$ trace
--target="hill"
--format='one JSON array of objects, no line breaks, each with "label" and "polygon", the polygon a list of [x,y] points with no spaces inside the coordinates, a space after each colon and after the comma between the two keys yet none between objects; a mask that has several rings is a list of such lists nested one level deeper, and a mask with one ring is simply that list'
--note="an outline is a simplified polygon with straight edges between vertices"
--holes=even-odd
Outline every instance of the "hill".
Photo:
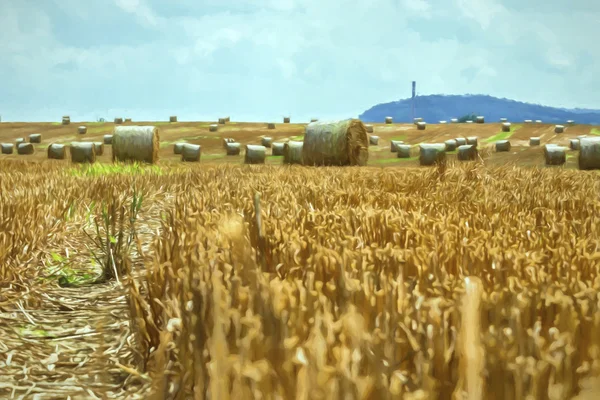
[{"label": "hill", "polygon": [[[600,110],[578,109],[568,109],[551,107],[484,95],[428,95],[417,97],[415,101],[415,117],[422,117],[426,122],[436,123],[441,120],[448,120],[473,114],[486,116],[486,121],[494,122],[506,117],[510,121],[520,122],[526,119],[541,120],[545,123],[563,123],[569,120],[574,120],[578,123],[595,125],[600,123]],[[412,122],[411,111],[411,98],[397,101],[375,105],[360,115],[359,118],[365,122],[382,122],[386,116],[392,116],[395,122]]]}]

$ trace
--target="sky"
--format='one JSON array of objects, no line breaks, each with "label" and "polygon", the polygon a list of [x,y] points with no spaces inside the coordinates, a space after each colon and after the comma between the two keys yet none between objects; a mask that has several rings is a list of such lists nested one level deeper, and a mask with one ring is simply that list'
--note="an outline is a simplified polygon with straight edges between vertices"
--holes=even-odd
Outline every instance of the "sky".
[{"label": "sky", "polygon": [[600,108],[600,46],[597,36],[600,2],[591,0],[280,0],[0,0],[0,115],[3,121],[59,121],[63,115],[70,115],[73,122],[122,117],[140,121],[165,120],[176,114],[180,120],[212,121],[227,115],[234,121],[278,121],[289,115],[294,123],[313,119],[353,118],[374,105],[410,97],[412,80],[417,81],[417,94],[483,94],[558,107]]}]

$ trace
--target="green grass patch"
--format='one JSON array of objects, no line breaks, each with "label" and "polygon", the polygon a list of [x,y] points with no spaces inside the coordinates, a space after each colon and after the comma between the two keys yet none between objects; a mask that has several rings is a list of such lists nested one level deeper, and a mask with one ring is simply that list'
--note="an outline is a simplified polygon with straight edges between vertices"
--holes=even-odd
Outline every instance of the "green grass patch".
[{"label": "green grass patch", "polygon": [[69,173],[73,176],[83,176],[90,177],[110,175],[115,174],[136,175],[153,174],[162,175],[163,171],[161,167],[154,165],[145,164],[136,162],[137,163],[121,163],[103,164],[99,163],[89,164],[85,164],[69,169]]},{"label": "green grass patch", "polygon": [[400,135],[396,136],[390,139],[390,140],[405,141],[407,139],[406,136],[407,135]]},{"label": "green grass patch", "polygon": [[52,252],[51,255],[53,264],[48,266],[43,276],[39,278],[41,281],[58,280],[58,284],[62,287],[74,287],[91,284],[95,283],[100,276],[100,271],[93,259],[90,263],[90,269],[75,269],[70,265],[69,260],[56,253]]},{"label": "green grass patch", "polygon": [[600,129],[596,128],[592,128],[590,132],[591,135],[596,135],[600,136]]},{"label": "green grass patch", "polygon": [[304,135],[300,135],[291,137],[289,138],[293,141],[303,141],[304,139]]},{"label": "green grass patch", "polygon": [[500,132],[495,135],[483,140],[483,142],[488,143],[492,143],[501,140],[505,140],[511,137],[514,132],[523,126],[519,124],[516,125],[511,125],[510,130],[510,132]]}]

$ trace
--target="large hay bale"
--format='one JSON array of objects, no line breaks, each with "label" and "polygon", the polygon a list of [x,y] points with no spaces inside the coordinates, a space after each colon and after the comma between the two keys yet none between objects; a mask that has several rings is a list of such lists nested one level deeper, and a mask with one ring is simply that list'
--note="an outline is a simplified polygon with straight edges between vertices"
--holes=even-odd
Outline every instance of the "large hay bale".
[{"label": "large hay bale", "polygon": [[445,144],[426,144],[424,143],[419,145],[419,161],[420,165],[425,166],[433,165],[438,162],[442,162],[446,160]]},{"label": "large hay bale", "polygon": [[569,147],[573,150],[579,150],[580,148],[580,143],[579,139],[570,139],[569,143]]},{"label": "large hay bale", "polygon": [[112,135],[108,134],[103,136],[103,140],[105,145],[112,145]]},{"label": "large hay bale", "polygon": [[457,143],[455,139],[449,139],[444,142],[446,151],[452,151],[456,150],[457,146]]},{"label": "large hay bale", "polygon": [[588,137],[580,139],[579,144],[580,148],[578,164],[580,170],[595,169],[600,169],[600,137]]},{"label": "large hay bale", "polygon": [[367,124],[365,126],[367,134],[368,133],[373,133],[374,130],[373,125]]},{"label": "large hay bale", "polygon": [[535,120],[535,123],[540,124],[542,123],[542,120]]},{"label": "large hay bale", "polygon": [[48,146],[47,151],[47,155],[49,159],[65,159],[66,155],[66,145],[62,144],[53,143]]},{"label": "large hay bale", "polygon": [[420,121],[417,124],[417,129],[420,130],[425,130],[426,128],[426,122]]},{"label": "large hay bale", "polygon": [[272,138],[270,137],[263,137],[261,140],[262,147],[263,146],[267,148],[270,148],[272,143]]},{"label": "large hay bale", "polygon": [[523,121],[525,122],[524,123],[528,124],[532,123],[532,120],[531,119],[527,119]]},{"label": "large hay bale", "polygon": [[313,118],[309,121],[312,123],[312,122],[316,122],[319,120],[317,118]]},{"label": "large hay bale", "polygon": [[397,145],[396,146],[397,158],[410,158],[411,152],[411,146],[406,144],[399,144]]},{"label": "large hay bale", "polygon": [[62,119],[62,125],[69,125],[70,123],[70,117],[68,116],[63,116]]},{"label": "large hay bale", "polygon": [[14,149],[14,145],[11,143],[2,143],[1,145],[0,143],[1,153],[4,154],[13,154]]},{"label": "large hay bale", "polygon": [[496,152],[506,152],[510,151],[511,147],[511,145],[509,140],[498,140],[500,141],[496,141],[495,146]]},{"label": "large hay bale", "polygon": [[564,131],[564,126],[562,125],[555,125],[554,132],[557,133],[563,133]]},{"label": "large hay bale", "polygon": [[284,164],[303,164],[303,151],[304,143],[300,141],[289,141],[284,144],[283,155],[284,156],[283,161]]},{"label": "large hay bale", "polygon": [[478,137],[472,136],[466,138],[466,144],[474,145],[476,148],[478,144]]},{"label": "large hay bale", "polygon": [[458,138],[453,139],[456,141],[457,145],[457,147],[459,146],[466,145],[467,143],[465,138],[460,137]]},{"label": "large hay bale", "polygon": [[123,122],[123,118],[115,118],[114,120],[114,124],[122,124]]},{"label": "large hay bale", "polygon": [[403,141],[395,140],[391,140],[390,143],[390,151],[393,153],[397,152],[397,146],[404,143]]},{"label": "large hay bale", "polygon": [[249,164],[264,164],[266,157],[266,147],[257,145],[246,145],[245,148],[244,163]]},{"label": "large hay bale", "polygon": [[472,124],[474,122],[472,120],[471,120],[464,121],[468,124]]},{"label": "large hay bale", "polygon": [[423,122],[423,118],[421,117],[416,117],[418,118],[413,118],[413,124],[416,125],[420,122]]},{"label": "large hay bale", "polygon": [[174,154],[176,154],[180,155],[182,152],[183,146],[186,144],[184,143],[175,143],[173,147]]},{"label": "large hay bale", "polygon": [[544,145],[544,153],[546,165],[563,165],[566,161],[566,148],[559,146],[550,144]]},{"label": "large hay bale", "polygon": [[113,135],[112,153],[113,157],[113,161],[138,161],[150,163],[156,163],[158,160],[160,144],[159,141],[159,130],[154,126],[124,126],[120,127],[115,127]]},{"label": "large hay bale", "polygon": [[94,143],[96,156],[100,156],[103,155],[104,151],[104,143],[102,142],[92,142]]},{"label": "large hay bale", "polygon": [[290,123],[291,119],[290,117],[284,117],[283,119],[283,123]]},{"label": "large hay bale", "polygon": [[174,123],[178,121],[177,116],[170,116],[169,118],[169,122],[172,123]]},{"label": "large hay bale", "polygon": [[210,132],[214,132],[218,131],[218,124],[212,124],[210,125],[209,126],[209,130]]},{"label": "large hay bale", "polygon": [[372,145],[378,145],[379,137],[380,136],[369,135],[369,144]]},{"label": "large hay bale", "polygon": [[481,124],[482,124],[486,121],[485,120],[484,116],[476,116],[475,122]]},{"label": "large hay bale", "polygon": [[506,122],[507,122],[507,118],[500,118],[500,122],[503,122],[501,123]]},{"label": "large hay bale", "polygon": [[502,132],[510,132],[511,128],[511,123],[507,122],[503,122],[505,123],[502,123]]},{"label": "large hay bale", "polygon": [[95,146],[93,142],[72,142],[70,146],[71,161],[74,163],[94,163],[96,160]]},{"label": "large hay bale", "polygon": [[232,138],[224,138],[223,141],[223,146],[226,150],[227,146],[227,144],[230,143],[235,143],[235,140]]},{"label": "large hay bale", "polygon": [[447,121],[445,120],[441,120],[440,119],[439,124],[447,124]]},{"label": "large hay bale", "polygon": [[230,116],[226,116],[225,118],[225,122],[227,123],[230,122]]},{"label": "large hay bale", "polygon": [[575,121],[573,120],[567,120],[567,124],[572,126],[573,125],[575,124]]},{"label": "large hay bale", "polygon": [[226,154],[229,156],[239,155],[240,153],[241,148],[241,144],[236,142],[227,142],[225,146]]},{"label": "large hay bale", "polygon": [[385,117],[385,123],[388,124],[392,124],[393,120],[393,118],[391,117]]},{"label": "large hay bale", "polygon": [[466,145],[462,145],[458,146],[457,151],[457,159],[460,161],[471,161],[476,159],[478,152],[477,153],[477,148],[475,146],[468,144],[464,144]]},{"label": "large hay bale", "polygon": [[30,134],[29,137],[29,142],[32,143],[41,143],[41,134]]},{"label": "large hay bale", "polygon": [[541,138],[539,137],[530,137],[530,146],[539,146],[541,143]]},{"label": "large hay bale", "polygon": [[23,138],[17,138],[15,141],[15,145],[17,146],[22,143],[25,143],[25,139]]},{"label": "large hay bale", "polygon": [[368,151],[369,141],[365,126],[360,120],[354,119],[349,119],[337,121],[312,123],[306,126],[305,131],[303,150],[303,161],[304,165],[356,165],[363,166],[367,164],[368,158]]},{"label": "large hay bale", "polygon": [[81,134],[86,134],[87,132],[87,127],[85,126],[79,126],[78,129],[78,133]]},{"label": "large hay bale", "polygon": [[272,143],[272,155],[275,156],[283,156],[284,147],[284,143]]},{"label": "large hay bale", "polygon": [[124,122],[127,123],[133,122],[132,121],[132,119],[130,118],[125,118]]},{"label": "large hay bale", "polygon": [[182,147],[181,156],[182,154],[181,161],[184,162],[199,162],[201,155],[201,146],[194,144],[185,143]]},{"label": "large hay bale", "polygon": [[453,117],[450,121],[452,122],[450,123],[458,123],[458,119],[454,118]]},{"label": "large hay bale", "polygon": [[29,155],[34,153],[34,147],[32,143],[19,143],[17,147],[17,153],[20,155]]},{"label": "large hay bale", "polygon": [[275,129],[275,124],[273,123],[268,123],[267,126],[268,129]]},{"label": "large hay bale", "polygon": [[219,118],[218,120],[218,124],[226,124],[226,119],[224,118]]}]

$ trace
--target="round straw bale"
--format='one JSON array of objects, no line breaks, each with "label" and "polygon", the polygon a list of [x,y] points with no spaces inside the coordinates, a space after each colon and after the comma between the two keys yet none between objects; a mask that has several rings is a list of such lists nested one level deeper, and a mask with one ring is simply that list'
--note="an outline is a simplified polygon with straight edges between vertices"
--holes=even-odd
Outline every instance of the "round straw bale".
[{"label": "round straw bale", "polygon": [[63,116],[62,119],[62,125],[69,125],[70,123],[70,117],[68,116]]},{"label": "round straw bale", "polygon": [[316,122],[319,120],[315,118],[313,118],[309,121],[312,123],[312,122]]},{"label": "round straw bale", "polygon": [[114,124],[122,124],[123,122],[123,118],[115,118],[114,120]]},{"label": "round straw bale", "polygon": [[130,118],[125,118],[124,122],[128,123],[133,121],[132,120],[131,118]]},{"label": "round straw bale", "polygon": [[53,143],[48,146],[47,150],[47,154],[49,159],[65,159],[66,153],[65,148],[66,150],[66,146],[63,144],[59,144]]},{"label": "round straw bale", "polygon": [[445,144],[420,144],[420,152],[419,159],[420,165],[425,166],[432,165],[437,162],[441,162],[445,160],[446,156],[445,148]]},{"label": "round straw bale", "polygon": [[467,124],[471,124],[474,122],[471,120],[467,120],[466,122]]},{"label": "round straw bale", "polygon": [[17,147],[17,153],[21,155],[29,155],[34,153],[34,149],[33,144],[29,143],[19,143]]},{"label": "round straw bale", "polygon": [[209,126],[209,130],[210,132],[214,132],[218,131],[218,124],[212,124],[210,125]]},{"label": "round straw bale", "polygon": [[106,135],[104,135],[103,138],[104,144],[109,145],[113,144],[112,143],[112,135],[108,134]]},{"label": "round straw bale", "polygon": [[439,124],[447,124],[447,121],[445,120],[441,120],[440,119]]},{"label": "round straw bale", "polygon": [[227,146],[228,143],[233,143],[236,141],[232,138],[224,138],[223,141],[223,146],[226,150]]},{"label": "round straw bale", "polygon": [[337,121],[312,123],[306,126],[305,131],[303,150],[303,164],[308,165],[357,165],[362,166],[367,165],[369,141],[365,126],[359,119],[348,119]]},{"label": "round straw bale", "polygon": [[373,125],[367,124],[365,124],[366,132],[369,133],[373,133],[374,130]]},{"label": "round straw bale", "polygon": [[1,144],[0,145],[2,154],[12,154],[14,150],[14,145],[11,143],[3,143]]},{"label": "round straw bale", "polygon": [[266,156],[266,147],[257,145],[245,145],[245,151],[244,162],[247,164],[264,164]]},{"label": "round straw bale", "polygon": [[96,160],[95,146],[93,142],[72,142],[70,146],[71,161],[74,163],[94,163]]},{"label": "round straw bale", "polygon": [[183,145],[184,147],[185,143],[175,143],[173,147],[174,154],[180,154],[182,153]]},{"label": "round straw bale", "polygon": [[177,116],[170,116],[169,118],[169,122],[172,123],[174,123],[178,121],[177,118]]},{"label": "round straw bale", "polygon": [[580,148],[578,164],[579,164],[579,169],[583,170],[592,169],[600,169],[600,137],[588,137],[579,139],[579,144]]},{"label": "round straw bale", "polygon": [[554,145],[544,145],[544,153],[546,165],[563,165],[566,161],[566,153],[565,148],[560,146]]},{"label": "round straw bale", "polygon": [[268,123],[267,126],[268,129],[275,129],[275,124],[273,123]]},{"label": "round straw bale", "polygon": [[226,154],[230,156],[231,156],[240,154],[240,150],[241,146],[240,143],[234,142],[229,142],[225,144]]},{"label": "round straw bale", "polygon": [[403,141],[395,140],[391,140],[390,143],[390,151],[393,153],[397,152],[397,146],[404,143]]},{"label": "round straw bale", "polygon": [[181,154],[182,155],[181,160],[183,162],[199,162],[201,155],[201,146],[194,144],[184,143],[182,147]]},{"label": "round straw bale", "polygon": [[140,161],[150,163],[156,163],[158,159],[160,145],[159,140],[159,130],[154,126],[124,126],[120,127],[115,127],[113,135],[112,153],[113,157],[113,161]]},{"label": "round straw bale", "polygon": [[16,146],[17,146],[22,143],[25,143],[25,139],[23,138],[17,138],[15,141]]},{"label": "round straw bale", "polygon": [[567,124],[570,125],[574,125],[575,123],[575,121],[573,120],[567,120]]},{"label": "round straw bale", "polygon": [[540,137],[530,137],[530,146],[538,146],[540,145],[541,141]]},{"label": "round straw bale", "polygon": [[456,141],[458,147],[459,146],[466,145],[467,143],[466,139],[461,137],[453,139]]},{"label": "round straw bale", "polygon": [[230,122],[230,116],[226,116],[225,118],[225,122]]},{"label": "round straw bale", "polygon": [[41,134],[30,134],[29,137],[29,142],[32,143],[41,143]]},{"label": "round straw bale", "polygon": [[290,123],[291,119],[290,117],[284,117],[283,119],[283,123]]},{"label": "round straw bale", "polygon": [[453,117],[450,121],[452,122],[450,123],[458,123],[458,119],[454,118]]},{"label": "round straw bale", "polygon": [[104,151],[104,143],[102,142],[94,142],[96,156],[99,156],[103,155]]},{"label": "round straw bale", "polygon": [[391,117],[385,117],[385,123],[388,124],[392,124],[393,120],[393,118]]},{"label": "round straw bale", "polygon": [[369,141],[370,145],[378,145],[379,137],[380,136],[369,135]]},{"label": "round straw bale", "polygon": [[272,155],[275,156],[283,156],[284,144],[285,143],[272,143]]},{"label": "round straw bale", "polygon": [[528,119],[524,120],[524,123],[532,123],[532,120],[531,119]]},{"label": "round straw bale", "polygon": [[495,146],[496,152],[506,152],[510,151],[511,147],[511,145],[509,140],[498,140],[500,141],[496,141]]},{"label": "round straw bale", "polygon": [[507,118],[500,118],[500,122],[507,122]]},{"label": "round straw bale", "polygon": [[218,120],[218,124],[224,124],[226,123],[226,119],[224,118],[219,118]]},{"label": "round straw bale", "polygon": [[580,148],[580,143],[579,139],[570,139],[569,143],[569,147],[573,150],[579,150]]},{"label": "round straw bale", "polygon": [[557,133],[563,133],[564,131],[564,126],[562,125],[555,125],[555,127],[554,132]]},{"label": "round straw bale", "polygon": [[87,127],[85,126],[79,126],[78,129],[78,133],[81,134],[86,134],[87,132]]},{"label": "round straw bale", "polygon": [[481,124],[485,122],[485,120],[484,116],[477,116],[475,121],[476,123],[480,123]]},{"label": "round straw bale", "polygon": [[511,127],[511,123],[507,122],[503,122],[505,123],[502,123],[502,132],[510,132]]},{"label": "round straw bale", "polygon": [[396,146],[397,158],[410,158],[411,148],[411,146],[407,144],[397,144]]},{"label": "round straw bale", "polygon": [[468,161],[475,160],[477,156],[477,149],[475,146],[468,144],[464,145],[462,145],[458,146],[457,151],[457,159],[460,161]]},{"label": "round straw bale", "polygon": [[300,141],[289,141],[284,144],[283,155],[284,156],[283,161],[284,164],[303,164],[303,147],[304,143]]},{"label": "round straw bale", "polygon": [[478,137],[472,136],[466,138],[466,144],[470,144],[475,146],[476,148],[478,144]]},{"label": "round straw bale", "polygon": [[415,118],[413,118],[413,124],[416,125],[420,122],[423,122],[423,118],[419,117]]},{"label": "round straw bale", "polygon": [[535,120],[535,123],[540,124],[542,123],[542,120]]},{"label": "round straw bale", "polygon": [[457,143],[455,139],[449,139],[444,142],[446,151],[452,151],[456,150],[457,146]]},{"label": "round straw bale", "polygon": [[272,138],[270,137],[263,137],[261,141],[261,145],[267,148],[270,148],[272,143]]},{"label": "round straw bale", "polygon": [[417,129],[420,130],[425,130],[426,128],[426,122],[420,121],[418,122],[417,123]]}]

